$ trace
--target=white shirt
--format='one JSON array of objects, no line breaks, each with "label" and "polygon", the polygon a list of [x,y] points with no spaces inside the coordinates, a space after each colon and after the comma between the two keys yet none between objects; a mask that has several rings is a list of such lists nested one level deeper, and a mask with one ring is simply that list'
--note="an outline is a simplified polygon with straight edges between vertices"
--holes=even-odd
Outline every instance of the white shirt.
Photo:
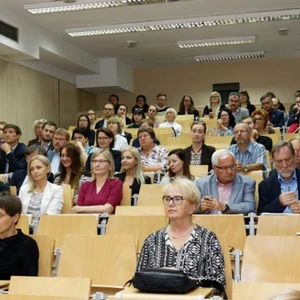
[{"label": "white shirt", "polygon": [[114,146],[113,150],[116,150],[121,151],[125,148],[128,147],[128,143],[127,139],[119,134],[117,134],[114,138]]},{"label": "white shirt", "polygon": [[173,128],[175,130],[176,136],[177,137],[179,136],[182,131],[182,126],[176,122],[165,122],[160,124],[159,123],[159,128]]}]

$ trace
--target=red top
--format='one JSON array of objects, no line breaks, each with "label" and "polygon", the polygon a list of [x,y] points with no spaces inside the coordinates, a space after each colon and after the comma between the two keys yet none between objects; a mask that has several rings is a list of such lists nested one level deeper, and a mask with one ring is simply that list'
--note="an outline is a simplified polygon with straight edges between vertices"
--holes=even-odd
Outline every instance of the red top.
[{"label": "red top", "polygon": [[118,179],[108,179],[104,184],[99,193],[96,192],[96,180],[84,182],[79,191],[77,205],[82,206],[104,205],[108,203],[114,207],[119,206],[123,196],[123,183]]}]

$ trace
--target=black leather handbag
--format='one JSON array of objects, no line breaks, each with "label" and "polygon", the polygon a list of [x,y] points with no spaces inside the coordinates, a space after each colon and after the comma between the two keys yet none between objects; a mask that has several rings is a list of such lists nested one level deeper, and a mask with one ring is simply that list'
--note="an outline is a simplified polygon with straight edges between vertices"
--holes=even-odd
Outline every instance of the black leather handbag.
[{"label": "black leather handbag", "polygon": [[194,279],[189,278],[183,271],[174,269],[162,268],[155,269],[153,268],[147,268],[139,272],[136,272],[132,280],[133,286],[139,290],[143,292],[154,293],[162,293],[183,294],[188,292],[198,287],[198,281]]}]

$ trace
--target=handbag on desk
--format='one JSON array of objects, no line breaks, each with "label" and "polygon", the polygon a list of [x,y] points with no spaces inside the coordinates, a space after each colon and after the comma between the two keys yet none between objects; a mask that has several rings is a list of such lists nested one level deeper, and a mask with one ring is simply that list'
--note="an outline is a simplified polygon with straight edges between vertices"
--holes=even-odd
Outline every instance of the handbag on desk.
[{"label": "handbag on desk", "polygon": [[183,294],[188,292],[198,287],[198,281],[189,277],[183,271],[175,269],[163,268],[147,268],[143,270],[136,272],[132,280],[133,286],[137,289],[143,292],[156,293],[174,293]]}]

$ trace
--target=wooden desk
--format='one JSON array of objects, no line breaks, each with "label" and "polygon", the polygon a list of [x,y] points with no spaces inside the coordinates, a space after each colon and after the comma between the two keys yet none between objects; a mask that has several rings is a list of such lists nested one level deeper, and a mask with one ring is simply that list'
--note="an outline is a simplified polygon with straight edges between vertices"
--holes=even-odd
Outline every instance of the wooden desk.
[{"label": "wooden desk", "polygon": [[44,296],[38,295],[15,295],[3,294],[5,295],[0,294],[0,299],[3,300],[82,300],[82,298],[80,297],[73,297],[55,296],[48,296],[42,295]]},{"label": "wooden desk", "polygon": [[237,300],[264,300],[268,299],[273,296],[282,291],[291,290],[300,290],[300,283],[233,283],[233,295],[232,299]]},{"label": "wooden desk", "polygon": [[8,280],[0,280],[0,289],[8,289],[10,281]]},{"label": "wooden desk", "polygon": [[[122,299],[133,300],[139,299],[144,300],[152,300],[156,299],[167,300],[171,299],[180,300],[188,300],[192,299],[195,300],[204,299],[209,297],[212,296],[213,290],[212,288],[198,288],[186,294],[166,294],[146,293],[140,292],[140,291],[132,287],[126,287],[124,290],[117,293],[116,296],[122,298]],[[202,296],[202,298],[199,297]]]}]

